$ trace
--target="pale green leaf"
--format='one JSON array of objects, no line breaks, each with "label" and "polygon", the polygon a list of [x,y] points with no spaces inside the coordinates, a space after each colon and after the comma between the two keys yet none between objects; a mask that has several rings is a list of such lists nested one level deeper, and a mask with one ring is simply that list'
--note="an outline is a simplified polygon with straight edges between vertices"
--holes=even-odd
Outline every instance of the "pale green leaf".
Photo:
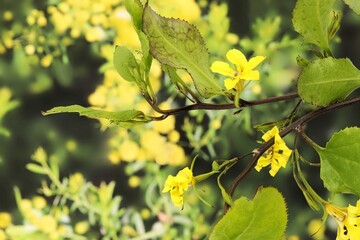
[{"label": "pale green leaf", "polygon": [[341,100],[345,98],[353,91],[360,86],[360,72],[352,63],[349,59],[343,59],[325,58],[316,60],[308,64],[303,70],[298,79],[298,91],[301,98],[306,102],[320,106],[326,106],[333,102]]},{"label": "pale green leaf", "polygon": [[149,54],[149,48],[150,50],[149,41],[146,35],[142,31],[138,31],[138,36],[141,43],[141,47],[143,56],[143,59],[145,59],[145,64],[149,70],[150,67],[151,65],[152,58]]},{"label": "pale green leaf", "polygon": [[358,0],[344,0],[344,1],[356,14],[360,15],[360,1]]},{"label": "pale green leaf", "polygon": [[139,76],[140,75],[135,73],[139,71],[139,66],[133,54],[127,47],[123,46],[116,46],[113,57],[114,65],[117,71],[124,80],[131,81],[138,81],[137,76]]},{"label": "pale green leaf", "polygon": [[316,150],[320,156],[321,163],[320,174],[325,186],[329,191],[337,193],[354,193],[360,196],[360,178],[358,177],[360,170],[360,128],[356,127],[347,128],[337,133],[335,133],[326,145],[326,148],[320,148]]},{"label": "pale green leaf", "polygon": [[129,13],[131,15],[132,19],[134,25],[137,30],[141,30],[142,28],[142,20],[143,8],[142,3],[138,0],[125,0],[125,5],[126,9]]},{"label": "pale green leaf", "polygon": [[155,12],[146,4],[144,9],[143,20],[143,30],[150,42],[150,52],[160,63],[176,68],[186,69],[191,76],[198,91],[202,96],[207,98],[222,93],[221,88],[214,78],[209,66],[209,55],[203,39],[196,27],[185,21],[179,19],[167,18],[160,16]]},{"label": "pale green leaf", "polygon": [[305,42],[317,45],[318,46],[325,50],[329,49],[328,29],[331,22],[330,14],[332,10],[335,0],[298,0],[295,7],[293,14],[293,23],[295,30],[303,36]]},{"label": "pale green leaf", "polygon": [[46,175],[47,173],[47,171],[41,166],[36,164],[30,163],[26,165],[26,168],[30,171],[38,174],[42,174]]},{"label": "pale green leaf", "polygon": [[285,232],[287,221],[286,205],[283,196],[279,193],[277,189],[271,187],[263,188],[261,186],[258,190],[253,200],[249,200],[244,197],[236,200],[233,206],[219,222],[215,226],[210,236],[210,240],[257,240],[261,239],[272,240],[279,240]]},{"label": "pale green leaf", "polygon": [[126,110],[117,112],[113,112],[93,109],[94,108],[86,108],[79,105],[71,105],[69,106],[62,106],[53,108],[43,113],[43,115],[47,115],[61,113],[79,113],[80,116],[85,116],[90,118],[101,119],[107,119],[114,123],[124,127],[131,127],[135,125],[140,124],[146,123],[152,120],[142,112],[137,110]]}]

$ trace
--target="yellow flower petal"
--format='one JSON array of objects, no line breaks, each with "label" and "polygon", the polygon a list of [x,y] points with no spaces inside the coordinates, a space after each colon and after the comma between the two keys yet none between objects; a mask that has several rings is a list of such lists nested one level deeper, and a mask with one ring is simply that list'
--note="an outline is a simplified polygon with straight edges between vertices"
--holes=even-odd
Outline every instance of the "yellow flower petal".
[{"label": "yellow flower petal", "polygon": [[163,194],[165,192],[167,192],[173,189],[173,187],[175,184],[175,177],[171,175],[169,175],[166,180],[165,183],[164,189],[162,190]]},{"label": "yellow flower petal", "polygon": [[191,170],[187,167],[183,169],[184,170],[179,171],[177,175],[175,176],[177,177],[179,181],[186,181],[191,183],[192,179],[193,179],[193,175]]},{"label": "yellow flower petal", "polygon": [[234,88],[238,82],[239,79],[235,78],[235,79],[228,78],[224,80],[224,84],[227,90],[230,90]]},{"label": "yellow flower petal", "polygon": [[263,135],[262,138],[264,141],[268,141],[272,138],[277,134],[279,133],[279,130],[277,126],[274,126],[274,127]]},{"label": "yellow flower petal", "polygon": [[235,75],[235,71],[230,67],[228,63],[220,61],[215,61],[211,66],[211,71],[215,73],[219,73],[225,76],[233,77]]},{"label": "yellow flower petal", "polygon": [[242,71],[248,62],[244,54],[240,51],[236,49],[232,49],[227,52],[226,56],[229,61],[234,64],[241,68]]},{"label": "yellow flower petal", "polygon": [[250,71],[245,71],[240,74],[239,78],[246,80],[259,80],[260,76],[259,71],[255,70],[248,70]]},{"label": "yellow flower petal", "polygon": [[252,58],[251,58],[248,62],[245,67],[245,69],[249,69],[250,70],[256,68],[261,62],[265,60],[266,57],[264,56],[256,56]]},{"label": "yellow flower petal", "polygon": [[271,155],[268,155],[265,157],[262,156],[258,159],[257,164],[255,168],[258,172],[264,167],[265,167],[271,164]]},{"label": "yellow flower petal", "polygon": [[171,194],[171,199],[174,205],[177,206],[182,206],[183,204],[183,197],[180,195]]},{"label": "yellow flower petal", "polygon": [[273,161],[271,165],[271,168],[269,172],[272,177],[274,177],[277,173],[281,167],[281,165],[277,164]]}]

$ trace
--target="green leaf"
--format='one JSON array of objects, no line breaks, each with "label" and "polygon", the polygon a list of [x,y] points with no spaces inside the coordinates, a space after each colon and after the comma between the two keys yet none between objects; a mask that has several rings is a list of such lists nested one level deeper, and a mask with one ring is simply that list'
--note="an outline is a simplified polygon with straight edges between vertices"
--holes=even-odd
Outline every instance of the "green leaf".
[{"label": "green leaf", "polygon": [[150,52],[160,63],[176,68],[186,69],[192,77],[196,88],[201,95],[206,98],[222,93],[221,88],[214,78],[209,66],[209,55],[203,39],[196,27],[185,21],[179,19],[167,18],[160,16],[155,12],[146,4],[144,9],[143,20],[143,31],[148,37],[150,44]]},{"label": "green leaf", "polygon": [[249,240],[261,239],[272,240],[279,240],[282,236],[286,228],[287,219],[286,206],[283,196],[279,193],[277,189],[270,187],[264,188],[260,187],[252,201],[242,197],[234,202],[233,206],[219,222],[215,226],[210,236],[210,240],[240,240],[244,239]]},{"label": "green leaf", "polygon": [[134,25],[137,30],[141,30],[142,28],[142,21],[143,7],[142,3],[138,0],[125,0],[125,5],[126,9],[129,13],[131,15],[132,19]]},{"label": "green leaf", "polygon": [[137,76],[140,76],[138,72],[139,70],[139,66],[133,54],[127,47],[123,46],[116,46],[113,57],[114,65],[117,71],[124,80],[132,82],[133,81],[138,81],[141,79],[137,79]]},{"label": "green leaf", "polygon": [[47,173],[47,172],[43,167],[36,164],[30,163],[26,165],[26,168],[30,171],[35,173],[40,174],[46,175]]},{"label": "green leaf", "polygon": [[360,171],[360,128],[356,127],[347,128],[337,133],[335,133],[326,145],[326,148],[321,148],[317,149],[321,162],[320,175],[324,183],[324,185],[329,191],[337,193],[354,193],[360,196],[360,179],[358,175]]},{"label": "green leaf", "polygon": [[353,91],[360,86],[360,72],[352,63],[349,59],[343,59],[325,58],[316,60],[308,64],[303,70],[298,79],[298,91],[301,98],[306,102],[320,106],[326,106],[335,101],[341,100],[345,98]]},{"label": "green leaf", "polygon": [[151,118],[147,116],[142,112],[137,110],[126,110],[118,112],[113,112],[98,110],[91,108],[86,108],[79,105],[72,105],[68,106],[62,106],[53,108],[43,113],[43,115],[47,115],[61,113],[68,113],[66,112],[75,113],[79,113],[80,116],[85,116],[90,118],[101,119],[107,119],[114,123],[119,125],[123,127],[131,127],[140,124],[146,123],[151,121]]},{"label": "green leaf", "polygon": [[328,29],[331,22],[330,14],[332,10],[335,0],[298,0],[295,7],[293,14],[293,24],[296,31],[304,37],[305,42],[314,44],[320,47],[325,50],[329,49]]},{"label": "green leaf", "polygon": [[143,56],[143,59],[145,59],[145,64],[149,70],[151,65],[152,60],[152,56],[148,54],[150,50],[149,41],[146,35],[142,31],[138,31],[138,36],[141,43],[141,47]]},{"label": "green leaf", "polygon": [[356,14],[360,15],[360,1],[358,0],[344,0],[344,1]]}]

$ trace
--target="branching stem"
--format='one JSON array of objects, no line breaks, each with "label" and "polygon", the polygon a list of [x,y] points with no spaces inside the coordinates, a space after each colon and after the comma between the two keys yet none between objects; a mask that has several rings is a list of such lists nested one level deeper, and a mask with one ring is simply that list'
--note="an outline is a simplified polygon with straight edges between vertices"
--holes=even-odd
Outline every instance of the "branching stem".
[{"label": "branching stem", "polygon": [[[291,124],[282,130],[279,134],[282,138],[288,134],[296,128],[301,126],[319,116],[334,110],[349,106],[360,102],[360,97],[346,100],[330,105],[326,107],[322,107],[308,113],[301,117]],[[239,184],[242,179],[253,169],[256,164],[258,159],[264,154],[267,149],[271,147],[274,143],[274,139],[270,139],[269,141],[265,143],[259,148],[254,153],[252,158],[246,167],[242,171],[233,181],[231,185],[228,190],[229,195],[232,196],[236,188]],[[225,212],[228,208],[228,206],[225,206]]]},{"label": "branching stem", "polygon": [[[148,98],[145,98],[155,111],[162,114],[166,115],[166,116],[179,114],[183,112],[186,112],[194,110],[221,110],[236,109],[236,107],[234,103],[222,104],[217,104],[200,102],[200,101],[193,104],[182,107],[181,108],[165,110],[161,109]],[[299,97],[300,96],[296,93],[292,93],[282,96],[272,97],[264,99],[251,101],[246,101],[242,99],[240,99],[239,104],[240,102],[240,107],[244,108],[245,107],[250,107],[269,103],[282,101],[294,99]]]}]

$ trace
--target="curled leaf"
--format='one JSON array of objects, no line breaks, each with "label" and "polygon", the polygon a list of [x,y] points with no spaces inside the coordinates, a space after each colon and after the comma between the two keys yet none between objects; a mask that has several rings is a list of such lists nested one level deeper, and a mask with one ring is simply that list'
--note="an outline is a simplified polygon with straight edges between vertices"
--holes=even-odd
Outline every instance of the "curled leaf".
[{"label": "curled leaf", "polygon": [[85,116],[90,118],[101,119],[107,119],[112,122],[121,126],[126,127],[131,127],[139,124],[143,124],[151,121],[151,119],[142,112],[137,110],[126,110],[117,112],[113,112],[93,109],[94,108],[89,108],[83,107],[79,105],[71,105],[69,106],[62,106],[53,108],[43,113],[43,115],[46,115],[62,113],[79,113],[80,116]]}]

